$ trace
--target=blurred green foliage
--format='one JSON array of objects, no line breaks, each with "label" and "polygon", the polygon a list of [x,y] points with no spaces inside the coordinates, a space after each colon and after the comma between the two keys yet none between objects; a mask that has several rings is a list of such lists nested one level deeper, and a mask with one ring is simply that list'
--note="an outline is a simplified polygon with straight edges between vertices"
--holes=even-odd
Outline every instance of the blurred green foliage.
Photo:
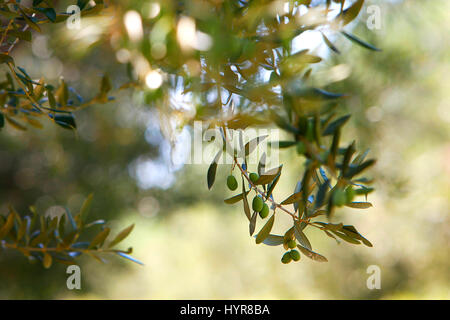
[{"label": "blurred green foliage", "polygon": [[[371,208],[368,215],[340,209],[338,213],[359,227],[375,245],[369,250],[339,246],[312,230],[307,235],[333,263],[317,266],[307,260],[287,266],[279,264],[279,249],[256,248],[248,238],[240,209],[229,208],[222,202],[227,172],[219,167],[215,189],[191,188],[203,180],[207,167],[186,166],[173,173],[163,165],[153,167],[167,173],[150,188],[143,185],[139,178],[139,163],[162,163],[171,144],[159,132],[158,114],[145,106],[156,102],[155,90],[144,89],[144,94],[121,91],[114,102],[77,112],[77,133],[46,124],[41,131],[31,128],[25,133],[10,129],[2,131],[0,138],[0,180],[2,213],[7,213],[7,203],[12,204],[18,212],[26,212],[32,203],[40,213],[60,215],[65,204],[76,213],[87,195],[95,191],[90,217],[110,220],[107,228],[136,222],[137,228],[128,241],[134,245],[136,256],[146,264],[146,268],[120,263],[101,265],[83,259],[83,291],[70,293],[65,286],[65,266],[55,266],[51,271],[30,265],[14,251],[3,251],[0,255],[2,284],[0,288],[0,297],[7,298],[276,298],[449,298],[448,257],[449,165],[448,89],[449,50],[444,38],[449,28],[448,4],[444,1],[426,2],[419,1],[397,2],[371,1],[382,7],[382,30],[367,30],[362,21],[349,31],[381,47],[384,52],[375,54],[355,46],[348,48],[345,38],[329,38],[342,54],[327,53],[329,57],[314,68],[309,81],[315,87],[323,87],[330,92],[346,92],[349,96],[339,107],[352,114],[354,120],[343,134],[345,142],[357,136],[362,147],[370,147],[380,163],[375,167],[377,193],[370,196],[375,208]],[[111,76],[113,88],[127,82],[127,60],[138,64],[139,59],[129,57],[132,52],[152,52],[148,44],[142,43],[143,50],[130,43],[116,43],[127,31],[123,30],[110,27],[67,45],[69,31],[48,27],[43,37],[30,43],[19,42],[13,52],[16,64],[24,65],[32,80],[48,73],[50,81],[56,82],[61,74],[82,95],[90,96],[106,72]],[[283,151],[284,173],[273,196],[280,200],[290,193],[304,169],[294,150]],[[367,290],[365,269],[372,264],[379,265],[382,271],[382,290]],[[124,2],[120,3],[125,13],[129,9],[140,11],[142,2]],[[275,232],[284,232],[289,226],[289,220],[281,220]],[[176,181],[162,188],[154,187],[173,176]],[[145,83],[146,71],[141,75],[131,73],[133,81],[139,79]],[[98,34],[107,35],[108,43],[95,38]],[[95,19],[82,28],[95,25]],[[111,46],[116,52],[116,58],[111,55]],[[365,21],[364,10],[359,19]],[[219,45],[229,49],[225,41]]]}]

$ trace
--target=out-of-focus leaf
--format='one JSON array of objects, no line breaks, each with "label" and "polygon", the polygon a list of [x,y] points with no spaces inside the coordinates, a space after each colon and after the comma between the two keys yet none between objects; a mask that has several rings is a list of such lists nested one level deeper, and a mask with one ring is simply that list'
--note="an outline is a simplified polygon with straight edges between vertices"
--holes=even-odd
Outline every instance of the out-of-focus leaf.
[{"label": "out-of-focus leaf", "polygon": [[244,148],[245,152],[245,156],[247,156],[253,152],[261,141],[262,141],[269,136],[268,135],[264,135],[253,139],[246,143]]},{"label": "out-of-focus leaf", "polygon": [[7,236],[10,231],[14,225],[14,214],[12,213],[10,213],[7,218],[5,223],[0,230],[0,240]]},{"label": "out-of-focus leaf", "polygon": [[116,252],[117,256],[118,254],[119,256],[129,260],[136,263],[140,265],[144,265],[145,264],[135,258],[129,255],[122,252]]},{"label": "out-of-focus leaf", "polygon": [[372,204],[369,202],[350,202],[352,203],[347,203],[346,206],[353,208],[362,209],[366,209],[372,207]]},{"label": "out-of-focus leaf", "polygon": [[43,261],[43,265],[46,269],[50,268],[52,264],[52,260],[53,260],[51,255],[49,253],[45,252],[44,254]]},{"label": "out-of-focus leaf", "polygon": [[347,235],[359,240],[363,242],[366,246],[371,247],[373,246],[371,242],[364,237],[358,232],[354,226],[348,225],[344,225],[341,231]]},{"label": "out-of-focus leaf", "polygon": [[214,183],[216,175],[217,165],[217,164],[222,153],[222,151],[219,151],[216,155],[208,169],[207,175],[207,179],[208,189],[211,189]]},{"label": "out-of-focus leaf", "polygon": [[380,51],[382,50],[372,45],[367,43],[353,35],[344,31],[341,31],[341,32],[345,37],[363,47],[370,50],[375,51]]},{"label": "out-of-focus leaf", "polygon": [[354,244],[362,244],[359,241],[341,232],[337,231],[330,231],[334,234],[343,240],[349,243]]},{"label": "out-of-focus leaf", "polygon": [[[238,202],[242,200],[243,198],[243,194],[241,194],[243,193],[239,194],[230,198],[224,200],[225,203],[229,204],[233,204]],[[246,196],[250,191],[250,190],[246,192]]]},{"label": "out-of-focus leaf", "polygon": [[294,233],[296,238],[302,246],[308,248],[306,249],[312,250],[312,247],[310,242],[306,236],[303,232],[299,222],[297,221],[295,221],[294,226]]},{"label": "out-of-focus leaf", "polygon": [[297,247],[304,255],[313,260],[319,262],[328,262],[327,258],[322,255],[319,254],[300,245],[297,245]]},{"label": "out-of-focus leaf", "polygon": [[328,184],[329,183],[325,182],[324,183],[320,185],[316,195],[315,202],[315,208],[317,209],[321,207],[324,203],[326,195],[326,191],[328,190]]},{"label": "out-of-focus leaf", "polygon": [[322,33],[322,36],[325,43],[332,51],[338,54],[340,54],[340,52],[332,42],[326,37],[324,33]]},{"label": "out-of-focus leaf", "polygon": [[86,221],[91,205],[93,197],[93,195],[92,193],[88,195],[88,196],[83,203],[79,214],[80,216],[81,221]]},{"label": "out-of-focus leaf", "polygon": [[258,214],[257,212],[254,212],[250,220],[249,226],[249,230],[250,236],[252,236],[255,230],[256,226],[256,222]]},{"label": "out-of-focus leaf", "polygon": [[108,248],[112,248],[123,240],[130,234],[134,227],[134,224],[131,224],[130,226],[124,229],[109,243]]},{"label": "out-of-focus leaf", "polygon": [[297,144],[297,142],[295,141],[279,141],[275,142],[271,142],[268,144],[272,147],[279,146],[277,147],[281,149],[288,148]]},{"label": "out-of-focus leaf", "polygon": [[8,116],[5,116],[6,119],[9,125],[10,125],[16,129],[20,130],[25,131],[28,129],[20,123],[15,120],[12,118]]},{"label": "out-of-focus leaf", "polygon": [[349,119],[351,115],[346,115],[330,123],[324,130],[322,135],[325,136],[334,134],[335,131],[339,128],[343,126]]},{"label": "out-of-focus leaf", "polygon": [[31,18],[27,16],[23,10],[19,7],[19,11],[21,12],[22,16],[27,24],[33,29],[38,32],[40,33],[41,31],[40,27],[33,21],[32,20]]},{"label": "out-of-focus leaf", "polygon": [[276,235],[270,234],[261,242],[264,244],[270,246],[275,246],[282,245],[284,241],[284,237],[279,235]]},{"label": "out-of-focus leaf", "polygon": [[77,127],[74,116],[71,114],[57,114],[55,115],[50,115],[54,120],[57,124],[66,129],[68,129],[72,130],[77,128]]},{"label": "out-of-focus leaf", "polygon": [[99,246],[101,247],[108,236],[110,232],[110,228],[106,228],[96,235],[89,245],[89,249]]},{"label": "out-of-focus leaf", "polygon": [[346,9],[341,12],[336,18],[340,21],[342,21],[342,26],[346,25],[355,19],[358,15],[364,3],[364,0],[357,0],[350,6]]},{"label": "out-of-focus leaf", "polygon": [[246,192],[245,187],[244,179],[242,177],[242,188],[243,202],[244,212],[249,221],[251,220],[251,217],[249,205],[247,197],[247,193],[249,192]]},{"label": "out-of-focus leaf", "polygon": [[56,22],[56,13],[54,9],[52,8],[35,8],[35,10],[39,11],[45,15],[51,22]]}]

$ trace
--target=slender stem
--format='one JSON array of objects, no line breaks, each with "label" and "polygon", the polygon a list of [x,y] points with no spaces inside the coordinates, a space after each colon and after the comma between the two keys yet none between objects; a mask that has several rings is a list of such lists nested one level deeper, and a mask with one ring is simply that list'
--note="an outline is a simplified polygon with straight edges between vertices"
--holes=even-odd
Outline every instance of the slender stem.
[{"label": "slender stem", "polygon": [[[6,54],[9,54],[16,44],[18,43],[19,39],[20,38],[16,38],[14,42],[11,45],[7,51]],[[29,26],[27,23],[22,30],[22,32],[26,31],[29,27]],[[34,17],[35,16],[34,12],[31,17]]]},{"label": "slender stem", "polygon": [[19,85],[25,93],[28,98],[35,106],[38,110],[42,111],[40,107],[38,102],[33,98],[20,80],[17,76],[13,67],[11,63],[9,61],[7,64],[13,76]]},{"label": "slender stem", "polygon": [[3,242],[2,245],[3,247],[11,249],[16,249],[20,250],[21,249],[32,252],[61,252],[65,251],[76,252],[87,253],[93,251],[101,253],[127,252],[125,251],[113,249],[100,249],[102,248],[94,249],[87,249],[68,247],[63,247],[59,248],[55,247],[46,248],[30,247],[25,246],[25,247],[18,246],[17,244],[12,244]]},{"label": "slender stem", "polygon": [[[308,220],[305,220],[300,218],[293,213],[288,210],[282,205],[278,203],[274,200],[272,198],[268,197],[266,193],[258,188],[249,177],[247,173],[242,167],[239,163],[236,156],[234,156],[233,159],[235,164],[241,172],[241,173],[245,178],[254,190],[268,200],[277,208],[290,215],[293,219],[313,226],[319,228],[319,227],[313,224]],[[226,127],[223,127],[224,135],[226,140],[229,142],[227,136],[226,131]]]}]

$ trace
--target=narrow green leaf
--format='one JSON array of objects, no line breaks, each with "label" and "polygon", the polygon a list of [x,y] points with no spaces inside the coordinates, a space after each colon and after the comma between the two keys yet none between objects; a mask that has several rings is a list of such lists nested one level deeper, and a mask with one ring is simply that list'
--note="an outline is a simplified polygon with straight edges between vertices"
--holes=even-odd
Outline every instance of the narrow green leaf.
[{"label": "narrow green leaf", "polygon": [[122,252],[116,252],[117,256],[118,254],[119,256],[129,260],[140,265],[144,265],[145,264],[135,258],[129,255]]},{"label": "narrow green leaf", "polygon": [[81,219],[83,222],[87,220],[86,219],[90,209],[93,197],[93,195],[92,193],[88,195],[83,204],[79,214]]},{"label": "narrow green leaf", "polygon": [[272,169],[268,171],[261,175],[260,176],[258,180],[257,180],[255,184],[258,185],[268,184],[269,183],[273,181],[281,171],[282,169],[282,165],[277,168]]},{"label": "narrow green leaf", "polygon": [[243,177],[242,178],[242,186],[243,192],[242,190],[243,198],[243,203],[245,215],[246,215],[249,221],[251,220],[251,217],[249,205],[247,197],[247,193],[245,189],[245,183]]},{"label": "narrow green leaf", "polygon": [[14,62],[13,58],[9,55],[8,54],[0,53],[0,64],[3,63],[10,63],[14,64]]},{"label": "narrow green leaf", "polygon": [[334,134],[336,130],[343,126],[349,119],[351,115],[346,115],[330,123],[325,129],[322,134],[324,136],[330,135]]},{"label": "narrow green leaf", "polygon": [[[263,241],[262,243],[269,246],[275,246],[282,245],[284,241],[284,237],[279,235],[277,235],[269,234]],[[257,237],[255,236],[254,236],[255,238]]]},{"label": "narrow green leaf", "polygon": [[250,220],[249,225],[249,230],[250,236],[252,236],[255,230],[256,226],[256,222],[258,214],[257,212],[254,212]]},{"label": "narrow green leaf", "polygon": [[208,189],[211,189],[214,183],[216,175],[217,165],[217,164],[222,153],[222,151],[219,151],[213,160],[213,161],[209,167],[208,170],[207,175],[207,179]]},{"label": "narrow green leaf", "polygon": [[70,221],[71,226],[74,231],[78,229],[77,224],[74,219],[70,211],[66,206],[65,209],[67,216],[69,223]]},{"label": "narrow green leaf", "polygon": [[97,246],[101,247],[108,236],[110,232],[110,228],[105,228],[105,229],[98,233],[94,238],[89,245],[88,250]]},{"label": "narrow green leaf", "polygon": [[258,234],[256,238],[256,243],[258,244],[264,241],[269,235],[272,229],[274,222],[275,214],[272,214],[272,215],[263,227]]},{"label": "narrow green leaf", "polygon": [[19,7],[19,11],[21,12],[22,16],[27,24],[33,29],[38,32],[41,32],[41,30],[39,26],[34,22],[33,22],[31,18],[27,16],[23,10]]},{"label": "narrow green leaf", "polygon": [[372,204],[369,202],[350,202],[352,203],[347,203],[346,206],[348,207],[360,209],[366,209],[372,207]]},{"label": "narrow green leaf", "polygon": [[44,255],[43,260],[43,264],[44,268],[48,269],[49,268],[51,267],[52,263],[52,257],[49,253],[45,252]]},{"label": "narrow green leaf", "polygon": [[306,236],[303,232],[299,222],[295,220],[294,227],[295,225],[294,232],[296,238],[302,246],[308,248],[306,249],[312,250],[312,247],[310,242]]},{"label": "narrow green leaf", "polygon": [[350,6],[346,9],[342,11],[342,13],[337,16],[337,20],[338,18],[342,22],[342,26],[345,26],[356,18],[361,10],[363,3],[364,5],[364,0],[357,0]]},{"label": "narrow green leaf", "polygon": [[352,244],[362,244],[359,241],[343,233],[336,231],[330,231],[334,234],[345,241]]},{"label": "narrow green leaf", "polygon": [[285,205],[294,203],[300,201],[302,198],[302,192],[297,192],[291,195],[283,201],[282,200],[281,205]]},{"label": "narrow green leaf", "polygon": [[322,255],[319,254],[300,245],[297,245],[297,247],[304,255],[313,260],[319,262],[328,262],[327,258]]},{"label": "narrow green leaf", "polygon": [[366,169],[372,166],[376,163],[376,160],[372,159],[370,159],[366,161],[359,165],[350,165],[348,171],[347,169],[345,177],[347,178],[351,178],[359,174]]},{"label": "narrow green leaf", "polygon": [[14,216],[15,216],[13,212],[11,212],[8,216],[5,223],[0,230],[0,240],[7,236],[10,231],[14,225]]},{"label": "narrow green leaf", "polygon": [[57,124],[66,129],[70,129],[70,130],[74,129],[78,128],[77,127],[74,116],[71,114],[59,114],[55,115],[50,115],[54,120]]},{"label": "narrow green leaf", "polygon": [[372,45],[367,43],[353,35],[344,31],[341,31],[341,32],[345,37],[363,47],[370,50],[376,51],[380,51],[382,50]]},{"label": "narrow green leaf", "polygon": [[276,176],[274,180],[270,185],[267,192],[266,197],[266,201],[270,197],[275,187],[279,180],[281,175],[281,171],[280,171],[277,176]]},{"label": "narrow green leaf", "polygon": [[340,54],[340,52],[332,42],[326,37],[324,33],[322,33],[322,36],[325,43],[332,51],[338,54]]},{"label": "narrow green leaf", "polygon": [[[243,199],[243,195],[242,193],[237,195],[236,195],[230,198],[224,200],[225,203],[229,204],[233,204],[238,202],[242,200]],[[250,191],[250,190],[246,192],[246,196]]]},{"label": "narrow green leaf", "polygon": [[112,240],[108,246],[108,248],[112,248],[123,240],[130,234],[134,227],[134,224],[131,225],[123,230]]}]

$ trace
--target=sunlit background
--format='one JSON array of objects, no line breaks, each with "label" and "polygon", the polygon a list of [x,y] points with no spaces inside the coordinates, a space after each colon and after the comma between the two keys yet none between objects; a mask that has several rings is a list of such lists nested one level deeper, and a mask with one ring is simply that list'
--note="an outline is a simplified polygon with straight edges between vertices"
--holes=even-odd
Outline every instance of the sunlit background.
[{"label": "sunlit background", "polygon": [[[108,218],[116,231],[133,222],[137,226],[125,244],[134,247],[133,255],[146,264],[141,266],[111,256],[108,264],[101,264],[84,256],[79,261],[82,272],[82,290],[67,290],[65,266],[57,265],[48,270],[32,264],[16,252],[0,251],[0,298],[95,299],[365,299],[450,299],[450,41],[450,3],[444,0],[410,1],[367,1],[381,7],[381,29],[368,30],[366,23],[369,14],[364,11],[352,25],[355,33],[383,50],[375,53],[354,45],[341,38],[332,39],[343,53],[335,55],[320,40],[320,35],[304,34],[297,42],[298,49],[309,47],[326,60],[317,67],[314,80],[318,85],[351,95],[342,105],[342,112],[351,112],[353,116],[345,137],[347,141],[357,136],[359,149],[370,147],[372,156],[379,160],[369,174],[375,178],[376,191],[368,196],[374,207],[367,210],[339,209],[334,219],[354,225],[374,244],[373,248],[336,242],[310,229],[306,231],[314,249],[327,257],[329,263],[318,263],[303,257],[299,263],[281,264],[282,248],[257,245],[249,235],[247,221],[240,204],[229,206],[223,203],[224,196],[231,195],[224,184],[229,167],[219,168],[217,181],[210,192],[206,185],[207,165],[180,165],[172,158],[184,156],[190,127],[180,128],[169,139],[160,121],[168,121],[154,109],[147,107],[143,94],[129,90],[114,93],[116,100],[108,104],[91,107],[76,114],[79,127],[76,133],[47,124],[43,130],[31,129],[25,133],[6,127],[0,133],[0,213],[6,213],[9,202],[20,212],[28,212],[28,206],[34,204],[41,214],[61,215],[65,205],[76,211],[89,193],[95,192],[91,218]],[[88,97],[106,68],[118,86],[126,77],[126,65],[132,52],[117,48],[112,35],[110,43],[99,42],[113,20],[106,17],[82,19],[82,29],[75,32],[63,27],[35,36],[32,43],[21,43],[13,54],[17,63],[23,65],[32,76],[44,75],[54,82],[62,76]],[[292,150],[280,153],[284,171],[274,198],[281,200],[291,194],[302,172],[302,164]],[[208,46],[210,40],[206,34],[197,33],[186,17],[183,36],[193,46]],[[139,27],[140,13],[131,10],[124,14],[124,25],[133,40],[143,36]],[[381,271],[381,290],[369,290],[366,285],[367,267],[377,265]],[[161,86],[162,76],[143,62],[141,68],[148,88]],[[162,20],[152,41],[162,44],[152,46],[152,56],[165,55],[167,49],[160,37],[167,27]],[[158,6],[150,3],[143,14],[157,16]],[[177,103],[183,105],[183,97],[179,95]],[[283,220],[276,227],[282,233]]]}]

